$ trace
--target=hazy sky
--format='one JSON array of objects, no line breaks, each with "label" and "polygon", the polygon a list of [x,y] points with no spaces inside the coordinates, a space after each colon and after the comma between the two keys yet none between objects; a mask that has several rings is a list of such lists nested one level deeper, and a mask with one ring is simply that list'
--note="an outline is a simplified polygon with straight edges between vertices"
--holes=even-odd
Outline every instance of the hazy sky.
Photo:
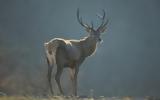
[{"label": "hazy sky", "polygon": [[[80,68],[79,78],[78,93],[83,95],[88,94],[90,89],[94,89],[95,95],[116,96],[133,95],[133,96],[156,95],[158,96],[160,92],[160,30],[160,0],[0,0],[0,91],[11,92],[9,93],[15,92],[14,87],[23,91],[24,85],[33,88],[25,91],[41,91],[39,88],[43,83],[46,73],[47,65],[45,61],[43,43],[53,38],[58,37],[70,39],[79,39],[87,35],[83,27],[81,27],[76,18],[76,11],[78,7],[80,10],[80,14],[83,18],[84,22],[90,23],[93,20],[95,28],[100,24],[100,20],[96,16],[97,13],[102,13],[102,9],[105,9],[107,16],[110,21],[107,31],[102,35],[103,43],[99,45],[96,54],[86,60]],[[67,92],[67,87],[65,87],[65,91]],[[37,82],[42,82],[41,84]]]}]

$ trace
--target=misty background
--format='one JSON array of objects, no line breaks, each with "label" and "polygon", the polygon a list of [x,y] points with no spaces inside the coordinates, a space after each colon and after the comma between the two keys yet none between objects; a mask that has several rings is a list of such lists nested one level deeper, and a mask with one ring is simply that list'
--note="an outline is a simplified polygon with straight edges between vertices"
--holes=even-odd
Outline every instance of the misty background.
[{"label": "misty background", "polygon": [[[105,9],[107,16],[110,21],[107,31],[102,35],[103,43],[99,45],[96,54],[89,58],[81,65],[78,77],[78,91],[79,95],[89,95],[90,88],[94,90],[94,95],[101,96],[99,95],[110,96],[145,96],[149,95],[154,96],[159,96],[160,90],[160,0],[0,0],[0,91],[9,94],[17,94],[40,95],[49,92],[47,88],[46,82],[47,64],[45,58],[43,44],[53,38],[58,37],[69,39],[80,39],[87,35],[83,27],[77,22],[76,13],[77,8],[81,9],[79,14],[83,17],[83,21],[89,23],[93,20],[95,28],[100,24],[100,20],[96,16],[97,13],[102,14],[102,9]],[[70,87],[69,77],[66,70],[62,77],[63,88],[65,89],[65,93],[69,94],[71,86]]]}]

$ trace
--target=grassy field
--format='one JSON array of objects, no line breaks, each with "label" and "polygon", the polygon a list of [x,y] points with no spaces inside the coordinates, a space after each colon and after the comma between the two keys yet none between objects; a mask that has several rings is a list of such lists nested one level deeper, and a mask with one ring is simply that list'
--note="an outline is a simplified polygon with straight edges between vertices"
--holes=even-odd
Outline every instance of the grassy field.
[{"label": "grassy field", "polygon": [[117,97],[110,98],[102,97],[94,98],[90,98],[84,97],[86,98],[76,97],[63,97],[59,96],[49,97],[39,97],[25,96],[2,96],[1,95],[0,100],[133,100],[133,99],[129,97],[121,98],[115,98]]},{"label": "grassy field", "polygon": [[[2,96],[1,95],[0,100],[95,100],[92,98],[85,98],[71,97],[63,97],[59,96],[49,97],[39,97],[25,96]],[[103,98],[103,100],[104,100],[104,99]]]},{"label": "grassy field", "polygon": [[87,98],[75,97],[64,97],[60,96],[48,97],[39,97],[25,96],[0,96],[0,100],[160,100],[160,99],[151,97],[137,98],[127,96],[129,97],[101,97],[93,98],[89,98],[85,97]]}]

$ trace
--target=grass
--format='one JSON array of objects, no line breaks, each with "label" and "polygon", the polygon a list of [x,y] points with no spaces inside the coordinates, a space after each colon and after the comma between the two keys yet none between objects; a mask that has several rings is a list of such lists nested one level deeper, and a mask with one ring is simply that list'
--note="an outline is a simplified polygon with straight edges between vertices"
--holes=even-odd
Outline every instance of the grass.
[{"label": "grass", "polygon": [[81,99],[83,98],[71,97],[63,97],[59,96],[49,97],[43,98],[45,97],[39,97],[25,96],[2,96],[1,95],[0,100],[95,100],[92,98],[85,98]]},{"label": "grass", "polygon": [[94,98],[90,98],[84,97],[86,98],[74,97],[66,97],[60,96],[46,97],[41,97],[27,96],[0,96],[0,100],[160,100],[160,98],[156,99],[158,98],[148,97],[138,98],[134,98],[129,96],[123,97],[105,97],[101,96],[103,97]]},{"label": "grass", "polygon": [[[24,96],[2,96],[2,97],[0,97],[0,100],[47,100],[47,99],[40,99],[40,98],[35,98],[35,97],[24,97]],[[48,100],[49,100],[49,99]]]}]

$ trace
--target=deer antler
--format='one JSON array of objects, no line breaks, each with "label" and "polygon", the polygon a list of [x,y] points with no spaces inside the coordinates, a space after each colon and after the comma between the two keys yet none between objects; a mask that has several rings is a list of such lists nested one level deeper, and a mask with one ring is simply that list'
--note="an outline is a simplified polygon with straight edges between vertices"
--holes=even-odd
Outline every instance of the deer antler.
[{"label": "deer antler", "polygon": [[80,24],[87,29],[93,29],[93,22],[91,22],[91,28],[88,24],[84,24],[82,20],[82,17],[79,17],[79,7],[77,10],[77,19]]},{"label": "deer antler", "polygon": [[101,20],[102,18],[102,23],[101,24],[97,29],[97,31],[103,31],[101,32],[105,31],[106,27],[107,29],[106,25],[107,25],[109,21],[108,18],[105,22],[105,12],[103,8],[102,12],[103,10],[103,16],[99,15],[97,15]]}]

